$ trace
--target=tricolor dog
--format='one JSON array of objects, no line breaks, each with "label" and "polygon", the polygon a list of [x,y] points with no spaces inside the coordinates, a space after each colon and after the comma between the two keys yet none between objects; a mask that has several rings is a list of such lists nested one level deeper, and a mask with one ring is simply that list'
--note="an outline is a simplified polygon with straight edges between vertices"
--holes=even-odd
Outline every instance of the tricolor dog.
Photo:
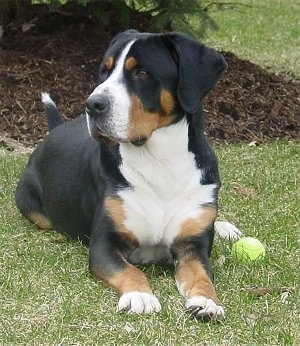
[{"label": "tricolor dog", "polygon": [[[214,225],[217,214],[220,181],[216,156],[205,138],[203,126],[202,99],[215,84],[227,66],[224,58],[217,52],[179,33],[159,34],[140,33],[134,30],[128,30],[118,35],[111,43],[100,65],[100,83],[86,100],[86,115],[68,123],[63,123],[54,103],[47,94],[43,95],[50,133],[32,154],[16,189],[16,204],[23,215],[40,228],[52,228],[61,233],[89,245],[89,268],[94,277],[109,284],[120,294],[118,310],[134,313],[146,313],[159,312],[161,308],[160,302],[152,292],[146,275],[133,264],[150,262],[175,263],[175,276],[177,287],[184,298],[186,309],[197,317],[206,320],[220,318],[225,314],[215,292],[210,256],[214,235]],[[234,233],[234,227],[229,227],[224,234]]]}]

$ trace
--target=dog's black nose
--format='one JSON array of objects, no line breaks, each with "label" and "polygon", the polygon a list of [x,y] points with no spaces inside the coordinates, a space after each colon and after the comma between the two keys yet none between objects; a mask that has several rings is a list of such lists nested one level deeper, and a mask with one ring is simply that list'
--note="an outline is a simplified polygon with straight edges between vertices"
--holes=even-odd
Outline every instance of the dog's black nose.
[{"label": "dog's black nose", "polygon": [[100,116],[107,111],[110,105],[110,103],[107,97],[99,95],[90,95],[87,100],[86,103],[86,109],[89,115],[93,117],[94,116],[95,117]]}]

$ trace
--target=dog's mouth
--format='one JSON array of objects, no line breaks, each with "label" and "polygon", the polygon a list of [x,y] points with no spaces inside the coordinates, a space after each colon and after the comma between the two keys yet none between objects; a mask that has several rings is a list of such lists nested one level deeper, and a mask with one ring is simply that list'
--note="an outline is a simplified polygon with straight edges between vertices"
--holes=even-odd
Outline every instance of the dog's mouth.
[{"label": "dog's mouth", "polygon": [[112,146],[117,144],[119,141],[119,140],[111,136],[110,136],[97,125],[94,125],[91,130],[90,133],[91,137],[95,140],[99,142],[102,141],[108,145]]},{"label": "dog's mouth", "polygon": [[139,136],[138,138],[130,139],[131,138],[126,139],[110,134],[109,131],[106,131],[102,129],[99,125],[100,124],[93,124],[92,128],[90,130],[91,136],[94,140],[98,141],[102,141],[111,146],[116,144],[119,143],[130,143],[137,147],[139,147],[145,144],[147,140],[147,137],[143,136]]},{"label": "dog's mouth", "polygon": [[142,137],[136,140],[131,141],[129,142],[135,146],[139,147],[145,144],[147,140],[147,138],[146,137]]}]

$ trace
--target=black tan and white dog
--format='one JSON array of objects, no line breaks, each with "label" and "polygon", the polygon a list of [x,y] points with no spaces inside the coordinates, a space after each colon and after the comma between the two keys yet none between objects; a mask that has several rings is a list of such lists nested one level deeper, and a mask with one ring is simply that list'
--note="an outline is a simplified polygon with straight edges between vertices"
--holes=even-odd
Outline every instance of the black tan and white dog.
[{"label": "black tan and white dog", "polygon": [[[151,262],[176,263],[176,282],[180,293],[184,296],[186,309],[197,317],[205,319],[218,318],[224,315],[223,307],[219,304],[213,283],[212,267],[209,259],[214,237],[214,225],[217,214],[217,200],[220,181],[216,156],[205,138],[203,127],[202,99],[215,84],[226,67],[225,59],[217,52],[179,33],[161,34],[140,33],[130,29],[118,35],[111,43],[100,65],[100,83],[88,98],[86,104],[86,116],[64,124],[54,103],[47,94],[43,95],[50,133],[32,154],[16,189],[16,204],[23,215],[40,228],[52,228],[61,233],[80,240],[90,246],[89,261],[90,271],[95,277],[108,283],[120,294],[118,310],[134,313],[148,313],[161,311],[160,301],[153,295],[146,276],[133,264]],[[235,234],[236,230],[230,224],[218,223],[218,229],[226,235]]]}]

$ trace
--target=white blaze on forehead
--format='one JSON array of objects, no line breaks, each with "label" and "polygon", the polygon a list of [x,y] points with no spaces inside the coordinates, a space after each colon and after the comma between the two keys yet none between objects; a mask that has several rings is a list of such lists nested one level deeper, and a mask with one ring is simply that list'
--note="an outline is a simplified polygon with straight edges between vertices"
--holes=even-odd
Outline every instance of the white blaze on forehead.
[{"label": "white blaze on forehead", "polygon": [[107,128],[102,129],[106,131],[109,127],[110,136],[123,140],[128,140],[128,131],[130,120],[130,113],[131,101],[129,96],[125,85],[123,80],[124,72],[124,66],[126,58],[131,47],[135,41],[133,40],[127,44],[121,53],[117,61],[114,69],[108,79],[101,84],[97,87],[95,89],[91,95],[97,95],[104,94],[108,97],[110,104],[110,109],[106,117],[105,121]]},{"label": "white blaze on forehead", "polygon": [[95,89],[92,94],[98,94],[111,87],[111,85],[118,83],[118,84],[122,81],[123,75],[123,69],[126,58],[129,51],[134,41],[130,41],[125,47],[121,53],[121,54],[117,60],[115,67],[109,78],[97,87]]}]

